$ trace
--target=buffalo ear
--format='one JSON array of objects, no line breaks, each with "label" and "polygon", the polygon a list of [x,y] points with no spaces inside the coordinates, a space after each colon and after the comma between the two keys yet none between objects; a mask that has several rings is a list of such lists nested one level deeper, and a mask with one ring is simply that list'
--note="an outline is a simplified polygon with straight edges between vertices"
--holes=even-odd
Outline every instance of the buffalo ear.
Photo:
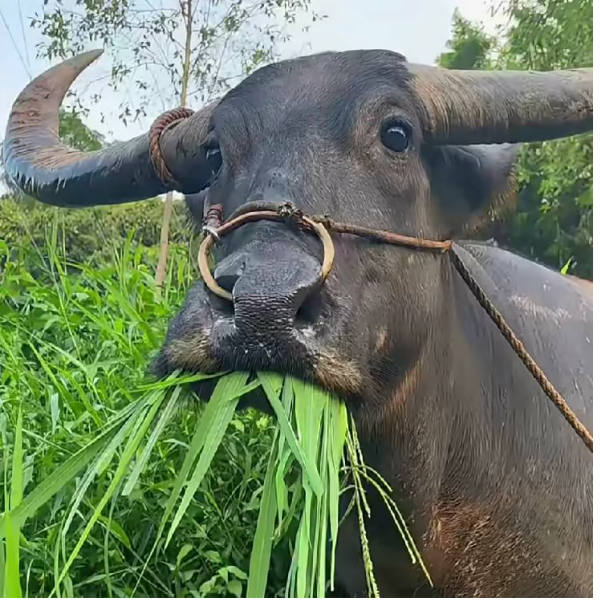
[{"label": "buffalo ear", "polygon": [[449,235],[457,235],[474,232],[493,220],[500,218],[509,210],[516,206],[517,198],[517,190],[515,166],[519,145],[502,144],[496,145],[443,146],[429,146],[424,151],[425,161],[429,169],[432,194],[438,203],[445,222],[450,226]]}]

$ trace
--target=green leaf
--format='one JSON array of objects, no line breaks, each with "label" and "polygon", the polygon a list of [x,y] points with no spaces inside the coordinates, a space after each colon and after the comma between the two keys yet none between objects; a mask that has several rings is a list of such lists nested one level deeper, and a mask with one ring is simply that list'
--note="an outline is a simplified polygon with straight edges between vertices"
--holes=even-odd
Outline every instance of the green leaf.
[{"label": "green leaf", "polygon": [[14,443],[11,479],[11,491],[10,506],[11,510],[17,508],[22,501],[23,493],[23,458],[22,435],[22,410],[20,407],[18,414]]},{"label": "green leaf", "polygon": [[51,393],[50,396],[51,421],[51,432],[54,433],[56,429],[58,423],[60,410],[59,397],[58,393]]},{"label": "green leaf", "polygon": [[190,544],[185,544],[180,550],[177,556],[176,563],[178,567],[181,563],[189,553],[193,550],[193,546]]},{"label": "green leaf", "polygon": [[180,375],[176,372],[166,379],[162,379],[151,383],[143,384],[137,387],[137,391],[151,391],[160,390],[171,387],[180,386],[187,384],[210,379],[223,377],[226,373],[215,373],[207,374],[201,373]]},{"label": "green leaf", "polygon": [[102,515],[98,519],[102,524],[106,526],[110,533],[111,533],[118,539],[130,550],[132,550],[131,542],[128,536],[123,528],[118,522],[113,519],[110,519]]},{"label": "green leaf", "polygon": [[8,598],[21,598],[22,594],[20,582],[19,563],[19,540],[20,532],[19,528],[15,526],[11,518],[8,514],[6,517],[6,554],[3,597]]},{"label": "green leaf", "polygon": [[248,579],[248,577],[246,573],[237,567],[233,565],[227,566],[227,570],[232,574],[239,579],[244,580],[244,581]]},{"label": "green leaf", "polygon": [[[4,598],[21,598],[22,594],[20,582],[20,526],[12,518],[9,512],[6,516],[6,552],[4,582]],[[16,509],[21,502],[23,493],[23,459],[22,436],[22,411],[20,407],[18,415],[14,441],[11,480],[10,509]]]},{"label": "green leaf", "polygon": [[187,487],[179,507],[172,522],[165,545],[168,545],[203,478],[207,471],[229,423],[233,417],[239,396],[243,389],[249,373],[237,372],[223,377],[219,380],[199,425],[202,429],[205,436],[199,458],[195,469],[187,483]]},{"label": "green leaf", "polygon": [[574,257],[571,256],[561,269],[561,271],[560,269],[561,274],[565,275],[567,274],[572,263]]},{"label": "green leaf", "polygon": [[126,496],[130,495],[149,459],[151,453],[159,437],[170,420],[174,411],[178,399],[182,390],[181,386],[174,389],[167,404],[157,421],[145,447],[132,472],[123,490],[122,495]]},{"label": "green leaf", "polygon": [[242,583],[238,579],[234,579],[227,582],[227,589],[235,598],[240,598],[242,594]]},{"label": "green leaf", "polygon": [[341,462],[343,454],[343,450],[347,434],[347,410],[345,404],[330,398],[329,411],[331,422],[331,440],[329,444],[328,460],[329,506],[331,544],[330,571],[331,589],[333,590],[335,570],[335,552],[337,545],[337,539],[339,524],[339,512],[340,490],[339,481]]},{"label": "green leaf", "polygon": [[[277,418],[278,424],[291,450],[306,473],[309,483],[314,493],[319,497],[323,492],[323,486],[318,473],[314,464],[309,464],[305,454],[300,447],[297,438],[293,431],[282,404],[268,375],[262,373],[258,373],[258,377]],[[296,404],[300,401],[297,397]]]},{"label": "green leaf", "polygon": [[266,589],[268,572],[270,563],[277,507],[274,473],[277,461],[276,442],[276,437],[273,442],[265,479],[256,529],[251,553],[247,592],[247,598],[264,598]]}]

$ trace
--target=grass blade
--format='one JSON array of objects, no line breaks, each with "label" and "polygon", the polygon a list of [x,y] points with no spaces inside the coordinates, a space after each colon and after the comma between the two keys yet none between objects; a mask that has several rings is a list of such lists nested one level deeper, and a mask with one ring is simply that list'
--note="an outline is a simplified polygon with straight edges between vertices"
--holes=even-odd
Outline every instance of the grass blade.
[{"label": "grass blade", "polygon": [[331,545],[330,570],[331,590],[333,591],[334,587],[335,563],[335,552],[337,545],[337,539],[339,524],[339,512],[340,490],[339,482],[341,462],[343,454],[343,450],[347,432],[347,413],[345,405],[332,399],[329,406],[329,412],[331,423],[331,439],[328,456],[329,510]]},{"label": "grass blade", "polygon": [[[209,402],[197,424],[196,430],[190,443],[182,466],[179,471],[168,499],[160,521],[155,541],[148,555],[139,575],[134,590],[134,594],[141,582],[151,558],[157,548],[167,523],[173,511],[187,480],[189,474],[199,453],[201,452],[209,432],[212,426],[217,408],[217,403],[212,404]],[[218,383],[213,393],[221,394],[226,384],[220,382],[230,376],[224,375]]]},{"label": "grass blade", "polygon": [[[284,513],[289,512],[289,505],[288,500],[289,490],[286,481],[286,477],[292,466],[294,457],[288,447],[280,448],[278,452],[278,466],[275,473],[274,479],[276,494],[276,499],[278,519],[278,527],[280,531],[284,522]],[[284,442],[283,436],[279,436],[280,440],[280,444]]]},{"label": "grass blade", "polygon": [[314,495],[311,489],[305,489],[305,505],[299,530],[297,536],[296,544],[298,552],[297,574],[296,577],[296,591],[293,596],[300,598],[307,598],[307,583],[310,579],[309,564],[308,560],[310,551],[310,518],[312,506],[312,502]]},{"label": "grass blade", "polygon": [[[4,598],[18,598],[22,597],[19,568],[20,558],[20,527],[8,513],[7,518],[6,552],[4,582]],[[22,436],[22,409],[19,410],[14,440],[11,480],[10,509],[17,508],[22,499],[23,491],[23,459]]]},{"label": "grass blade", "polygon": [[[197,427],[185,457],[184,462],[173,485],[173,488],[164,510],[159,527],[155,544],[152,553],[156,548],[165,526],[172,512],[184,486],[190,471],[196,458],[202,449],[211,426],[217,409],[217,403],[211,403],[209,402],[205,409],[201,418],[199,419]],[[226,375],[221,378],[217,384],[212,396],[223,394],[227,384],[224,381],[231,375]],[[241,396],[244,390],[236,386]],[[232,393],[230,389],[229,396]]]},{"label": "grass blade", "polygon": [[10,506],[11,510],[15,508],[21,503],[23,494],[23,463],[22,432],[22,410],[19,409],[16,428],[13,455],[13,460],[11,478],[11,491]]},{"label": "grass blade", "polygon": [[179,372],[174,372],[170,377],[153,382],[139,385],[136,389],[138,391],[153,391],[165,389],[171,387],[179,386],[204,380],[223,377],[226,373],[212,373],[208,374],[202,373],[179,375]]},{"label": "grass blade", "polygon": [[0,589],[6,597],[5,590],[6,567],[5,552],[5,545],[4,541],[0,541]]},{"label": "grass blade", "polygon": [[323,486],[315,465],[310,465],[304,452],[300,447],[292,428],[280,399],[275,390],[268,376],[263,373],[258,373],[258,377],[277,418],[278,424],[291,450],[302,467],[308,478],[309,483],[314,493],[319,497],[323,492]]},{"label": "grass blade", "polygon": [[180,521],[209,467],[213,457],[233,416],[237,404],[234,400],[238,398],[243,389],[248,377],[248,373],[233,373],[220,379],[213,393],[199,425],[206,439],[202,444],[202,449],[195,469],[188,482],[186,490],[167,535],[166,546],[168,545]]},{"label": "grass blade", "polygon": [[3,598],[22,598],[20,582],[19,565],[19,540],[20,532],[19,527],[15,526],[11,517],[7,514],[6,525],[6,553]]},{"label": "grass blade", "polygon": [[172,536],[179,524],[193,497],[209,468],[213,457],[220,444],[235,411],[235,403],[231,401],[227,403],[223,403],[221,409],[214,419],[211,429],[211,435],[204,445],[194,471],[187,484],[187,487],[167,535],[166,546],[170,543]]},{"label": "grass blade", "polygon": [[161,413],[144,449],[131,474],[123,490],[122,495],[127,496],[131,493],[137,482],[142,471],[145,467],[149,459],[151,452],[155,445],[160,435],[170,420],[175,408],[178,399],[182,391],[182,387],[177,387],[173,392],[166,406]]},{"label": "grass blade", "polygon": [[318,502],[318,510],[314,536],[316,542],[316,546],[313,561],[314,568],[316,572],[316,597],[321,598],[325,598],[326,580],[326,553],[328,522],[329,499],[328,495],[329,489],[329,481],[328,460],[329,450],[331,439],[329,410],[322,411],[322,433],[320,441],[320,451],[321,455],[320,468],[320,472],[324,480],[325,492]]},{"label": "grass blade", "polygon": [[[284,513],[289,511],[288,498],[289,494],[289,490],[286,482],[286,478],[293,465],[294,457],[286,443],[285,435],[278,435],[278,466],[275,475],[275,485],[277,501],[278,525],[277,535],[282,535],[284,530]],[[281,397],[284,410],[289,419],[293,409],[294,395],[292,379],[290,377],[286,377],[283,385]]]},{"label": "grass blade", "polygon": [[256,529],[251,553],[248,584],[246,598],[264,598],[265,594],[270,563],[277,507],[274,474],[277,461],[277,455],[275,451],[277,440],[277,435],[274,440],[267,469]]}]

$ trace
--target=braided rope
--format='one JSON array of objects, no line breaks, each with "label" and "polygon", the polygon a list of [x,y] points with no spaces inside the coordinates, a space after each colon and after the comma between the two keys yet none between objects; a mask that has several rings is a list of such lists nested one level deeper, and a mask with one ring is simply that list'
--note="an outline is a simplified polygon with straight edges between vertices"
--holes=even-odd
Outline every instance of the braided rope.
[{"label": "braided rope", "polygon": [[557,407],[564,417],[592,453],[593,451],[593,437],[569,406],[566,401],[556,389],[516,335],[471,274],[466,266],[452,247],[449,252],[452,263],[479,303],[511,346],[524,365],[529,371],[547,396]]},{"label": "braided rope", "polygon": [[155,119],[149,130],[149,152],[151,161],[156,173],[164,184],[168,187],[175,187],[177,182],[167,165],[160,146],[160,139],[163,132],[168,128],[194,114],[193,110],[183,107],[179,107],[165,112]]}]

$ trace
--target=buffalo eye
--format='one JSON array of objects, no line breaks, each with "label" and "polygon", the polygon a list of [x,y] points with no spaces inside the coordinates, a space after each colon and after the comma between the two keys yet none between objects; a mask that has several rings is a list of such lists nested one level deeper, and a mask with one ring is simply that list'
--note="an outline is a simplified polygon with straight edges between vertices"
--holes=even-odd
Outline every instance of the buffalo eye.
[{"label": "buffalo eye", "polygon": [[410,145],[411,135],[411,130],[409,126],[404,123],[394,121],[383,126],[381,133],[381,140],[384,146],[390,150],[397,153],[402,153],[406,151]]},{"label": "buffalo eye", "polygon": [[206,151],[205,157],[208,166],[211,171],[212,177],[215,178],[218,174],[221,168],[222,164],[222,156],[219,147],[209,147]]}]

